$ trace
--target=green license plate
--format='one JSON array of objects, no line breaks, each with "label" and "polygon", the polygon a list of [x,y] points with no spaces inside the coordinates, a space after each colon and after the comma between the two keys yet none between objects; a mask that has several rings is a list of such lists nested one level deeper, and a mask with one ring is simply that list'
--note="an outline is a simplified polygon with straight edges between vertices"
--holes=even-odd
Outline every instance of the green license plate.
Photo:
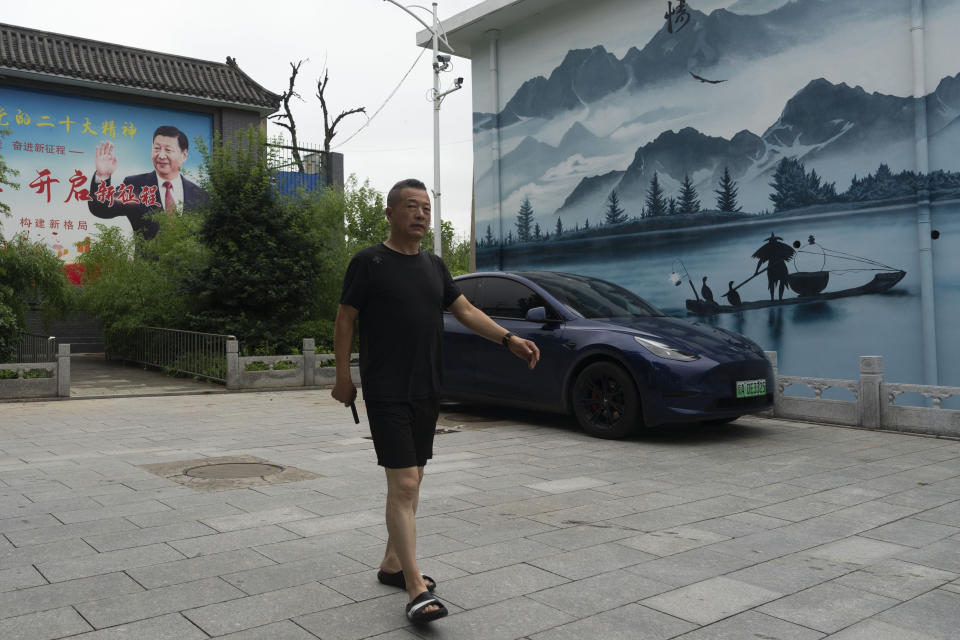
[{"label": "green license plate", "polygon": [[755,379],[757,380],[736,381],[736,398],[744,398],[765,395],[767,391],[766,388],[766,379]]}]

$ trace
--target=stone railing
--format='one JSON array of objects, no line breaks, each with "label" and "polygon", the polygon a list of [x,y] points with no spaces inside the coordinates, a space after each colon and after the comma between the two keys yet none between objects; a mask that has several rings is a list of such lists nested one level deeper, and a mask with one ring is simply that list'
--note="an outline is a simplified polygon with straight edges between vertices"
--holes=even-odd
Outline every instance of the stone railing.
[{"label": "stone railing", "polygon": [[[955,387],[894,383],[883,381],[882,356],[860,356],[860,380],[845,380],[779,375],[777,371],[777,352],[765,352],[774,369],[776,381],[774,417],[859,427],[952,437],[960,437],[960,410],[942,408],[943,400],[955,396],[960,397],[960,387]],[[896,397],[905,393],[914,393],[926,399],[927,406],[896,405]],[[852,393],[853,401],[822,398],[823,392],[831,388],[844,389]],[[815,397],[800,397],[783,393],[790,385],[804,386],[812,390]]]},{"label": "stone railing", "polygon": [[[9,373],[0,378],[0,400],[11,400],[45,398],[70,398],[70,344],[60,344],[53,362],[0,363],[0,372],[15,372],[13,377],[8,377]],[[31,372],[42,372],[41,377],[32,377]]]},{"label": "stone railing", "polygon": [[[263,356],[239,356],[238,342],[234,338],[226,342],[227,367],[226,387],[231,390],[332,387],[335,381],[335,367],[322,365],[335,357],[330,354],[316,354],[315,349],[315,339],[303,339],[303,348],[300,355]],[[359,385],[359,368],[351,365],[351,372],[354,383]],[[254,363],[261,363],[254,369]],[[282,362],[286,366],[277,366]]]}]

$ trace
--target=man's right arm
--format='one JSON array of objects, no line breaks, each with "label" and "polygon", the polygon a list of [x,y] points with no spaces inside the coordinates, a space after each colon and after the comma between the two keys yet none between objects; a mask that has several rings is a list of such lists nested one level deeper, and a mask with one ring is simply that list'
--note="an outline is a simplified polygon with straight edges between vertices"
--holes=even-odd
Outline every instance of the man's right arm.
[{"label": "man's right arm", "polygon": [[357,308],[347,305],[339,304],[334,329],[334,352],[336,363],[336,379],[331,397],[347,406],[356,398],[357,391],[352,379],[350,368],[350,359],[353,340],[355,322],[359,312]]}]

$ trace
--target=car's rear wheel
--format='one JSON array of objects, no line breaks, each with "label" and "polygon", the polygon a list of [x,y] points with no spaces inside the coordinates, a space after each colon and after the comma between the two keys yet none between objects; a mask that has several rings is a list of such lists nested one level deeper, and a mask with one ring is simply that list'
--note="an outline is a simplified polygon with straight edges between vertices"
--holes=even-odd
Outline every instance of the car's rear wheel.
[{"label": "car's rear wheel", "polygon": [[638,392],[628,373],[622,367],[610,362],[597,362],[586,367],[577,377],[572,392],[572,403],[575,416],[585,432],[591,436],[610,439],[622,438],[635,430],[638,426],[640,414],[640,401]]}]

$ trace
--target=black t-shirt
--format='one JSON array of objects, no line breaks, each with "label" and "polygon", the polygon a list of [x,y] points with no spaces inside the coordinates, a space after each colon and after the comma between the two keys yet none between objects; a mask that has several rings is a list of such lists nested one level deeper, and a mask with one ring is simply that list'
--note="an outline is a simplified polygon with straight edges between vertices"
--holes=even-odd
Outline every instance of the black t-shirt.
[{"label": "black t-shirt", "polygon": [[438,395],[441,387],[443,330],[443,311],[455,301],[461,293],[442,260],[433,254],[422,251],[415,255],[407,255],[391,250],[382,243],[357,252],[349,264],[344,281],[340,303],[359,309],[360,367],[363,392],[365,400],[397,400],[420,399]]}]

